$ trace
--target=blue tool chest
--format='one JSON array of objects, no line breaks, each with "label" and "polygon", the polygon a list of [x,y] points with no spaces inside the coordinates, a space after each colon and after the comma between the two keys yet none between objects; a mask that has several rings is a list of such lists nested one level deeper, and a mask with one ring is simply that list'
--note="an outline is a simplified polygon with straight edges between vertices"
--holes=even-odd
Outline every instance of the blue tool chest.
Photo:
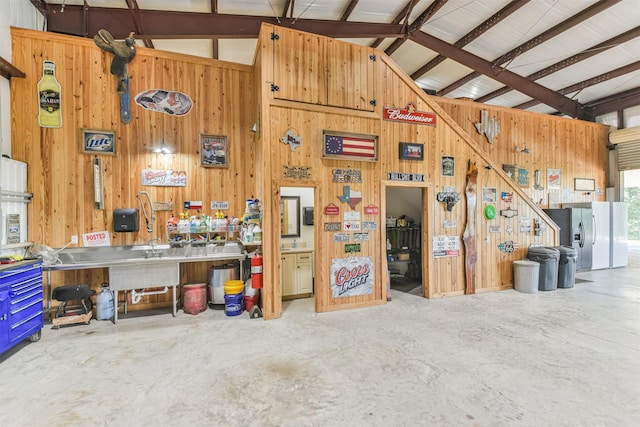
[{"label": "blue tool chest", "polygon": [[43,289],[42,272],[42,265],[41,261],[23,261],[10,266],[3,266],[0,270],[0,355],[20,342],[28,338],[32,341],[36,341],[40,338],[41,330],[44,325]]}]

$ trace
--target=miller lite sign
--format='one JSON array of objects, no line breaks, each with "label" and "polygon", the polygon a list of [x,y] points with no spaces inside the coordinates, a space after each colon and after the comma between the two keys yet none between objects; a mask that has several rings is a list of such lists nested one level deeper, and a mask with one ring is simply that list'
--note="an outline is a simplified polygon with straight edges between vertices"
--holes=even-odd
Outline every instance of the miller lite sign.
[{"label": "miller lite sign", "polygon": [[115,155],[115,132],[109,131],[99,131],[82,129],[83,145],[83,152],[85,153],[106,154]]},{"label": "miller lite sign", "polygon": [[330,274],[332,297],[337,298],[372,294],[374,281],[374,269],[372,257],[350,257],[346,258],[336,258],[332,259]]}]

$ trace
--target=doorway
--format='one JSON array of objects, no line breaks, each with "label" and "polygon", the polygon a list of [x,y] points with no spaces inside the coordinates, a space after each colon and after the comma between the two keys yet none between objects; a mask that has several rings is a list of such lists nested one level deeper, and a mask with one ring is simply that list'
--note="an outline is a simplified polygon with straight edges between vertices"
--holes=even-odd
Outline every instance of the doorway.
[{"label": "doorway", "polygon": [[389,279],[391,292],[396,291],[419,296],[424,296],[423,276],[423,242],[422,223],[425,210],[423,194],[424,189],[419,187],[393,186],[393,184],[386,187],[385,192],[385,204],[386,218],[385,223],[386,245],[386,252]]},{"label": "doorway", "polygon": [[[280,246],[282,310],[285,311],[293,305],[308,304],[312,311],[314,306],[313,298],[315,294],[314,280],[315,272],[314,250],[315,246],[315,223],[314,219],[315,187],[280,187]],[[294,303],[295,300],[304,300],[304,302]]]}]

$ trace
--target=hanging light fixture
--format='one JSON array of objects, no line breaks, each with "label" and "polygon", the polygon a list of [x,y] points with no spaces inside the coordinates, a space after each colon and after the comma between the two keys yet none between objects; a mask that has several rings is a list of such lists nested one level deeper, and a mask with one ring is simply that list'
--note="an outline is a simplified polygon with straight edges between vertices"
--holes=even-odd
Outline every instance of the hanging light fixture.
[{"label": "hanging light fixture", "polygon": [[172,151],[171,150],[168,145],[167,146],[164,139],[163,139],[161,144],[155,148],[154,149],[153,151],[156,153],[161,154],[171,154]]}]

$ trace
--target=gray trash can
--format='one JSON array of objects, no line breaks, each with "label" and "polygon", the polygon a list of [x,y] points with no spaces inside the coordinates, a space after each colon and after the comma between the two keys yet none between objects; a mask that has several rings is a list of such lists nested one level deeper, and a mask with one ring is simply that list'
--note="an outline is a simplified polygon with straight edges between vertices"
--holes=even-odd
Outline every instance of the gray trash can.
[{"label": "gray trash can", "polygon": [[514,289],[519,292],[528,293],[538,293],[539,273],[540,266],[538,262],[527,260],[518,260],[513,262],[514,276]]},{"label": "gray trash can", "polygon": [[556,286],[559,288],[573,288],[575,281],[575,277],[577,262],[577,249],[570,246],[563,246],[565,245],[553,247],[559,251],[558,285]]},{"label": "gray trash can", "polygon": [[558,250],[551,247],[532,247],[528,249],[527,258],[532,261],[538,262],[540,265],[538,290],[542,291],[551,291],[557,289],[558,279],[558,265],[560,254]]}]

